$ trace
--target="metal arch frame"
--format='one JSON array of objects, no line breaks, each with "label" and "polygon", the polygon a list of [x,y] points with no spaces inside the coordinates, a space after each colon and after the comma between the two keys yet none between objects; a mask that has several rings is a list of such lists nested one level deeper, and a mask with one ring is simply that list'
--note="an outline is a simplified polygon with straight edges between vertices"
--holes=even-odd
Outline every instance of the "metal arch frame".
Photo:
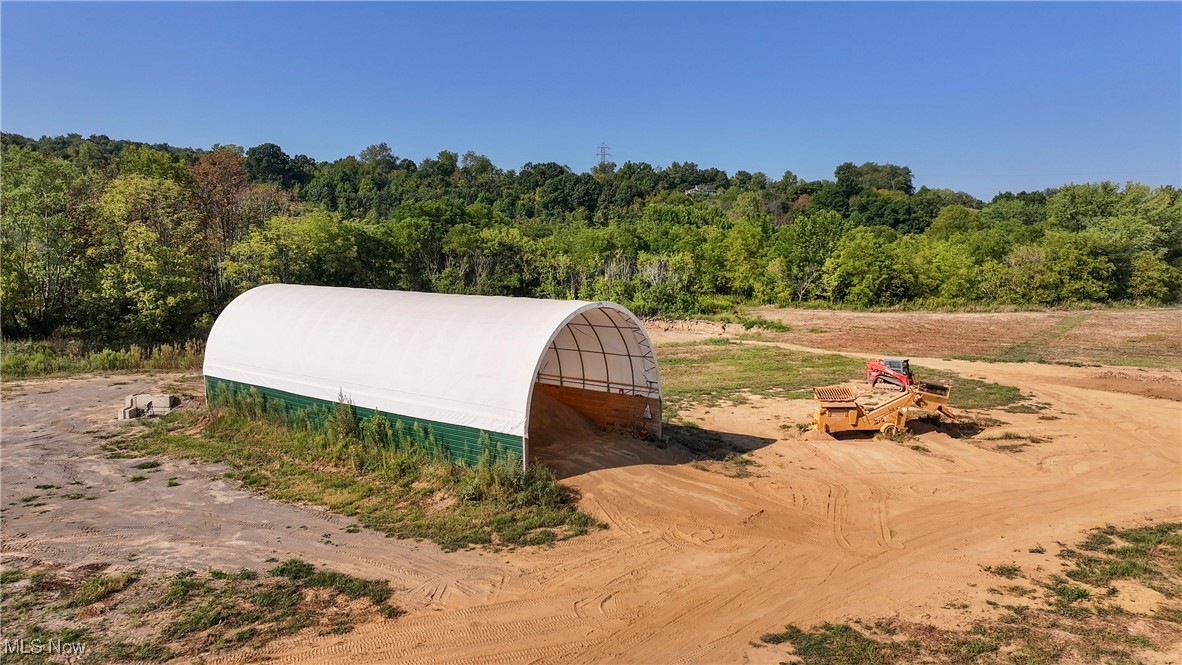
[{"label": "metal arch frame", "polygon": [[[599,353],[603,358],[605,374],[605,380],[608,388],[607,392],[610,392],[611,386],[610,364],[607,359],[607,351],[599,334],[595,325],[590,322],[586,315],[586,312],[581,312],[579,315],[590,329],[594,335],[599,346]],[[586,380],[585,371],[584,367],[584,380]],[[568,328],[572,323],[567,323]]]},{"label": "metal arch frame", "polygon": [[[547,351],[554,350],[560,373],[556,374],[537,372],[536,377],[559,380],[558,386],[580,384],[584,389],[590,385],[615,387],[632,389],[632,394],[643,392],[650,398],[655,391],[659,394],[659,382],[647,381],[646,385],[635,384],[637,366],[645,376],[657,369],[655,357],[647,338],[641,329],[633,326],[627,328],[633,335],[633,343],[629,343],[620,326],[610,314],[607,315],[612,325],[593,324],[581,312],[578,316],[585,322],[568,321],[560,330],[574,326],[590,328],[600,346],[599,350],[585,349],[581,346],[575,333],[570,334],[576,348],[561,347],[557,346],[557,334],[547,347]],[[628,358],[632,373],[631,381],[625,382],[618,380],[612,381],[610,375],[610,364],[605,364],[606,381],[587,379],[582,354],[595,354],[614,357]],[[579,354],[582,377],[576,380],[562,372],[561,350]],[[618,335],[625,350],[624,354],[606,350],[599,329],[613,330]],[[646,353],[636,354],[631,351],[633,345],[646,350]]]},{"label": "metal arch frame", "polygon": [[[594,302],[588,303],[571,314],[556,327],[535,365],[527,395],[522,441],[522,463],[524,468],[529,462],[529,427],[534,387],[541,377],[557,378],[561,387],[568,378],[562,375],[560,351],[573,351],[579,355],[582,387],[587,390],[588,383],[605,385],[603,392],[610,392],[608,382],[588,381],[582,355],[583,351],[573,330],[571,336],[576,348],[570,349],[557,346],[557,339],[563,330],[571,326],[586,326],[591,328],[600,344],[599,354],[606,356],[627,357],[633,370],[633,382],[637,360],[641,362],[642,372],[648,385],[641,386],[631,383],[627,385],[615,384],[619,388],[631,388],[631,394],[664,401],[660,385],[659,369],[651,340],[636,316],[624,307],[612,302]],[[625,354],[610,352],[603,347],[597,328],[615,329],[620,336],[625,348]],[[541,374],[542,364],[551,348],[555,351],[560,373],[557,377]],[[633,334],[635,345],[645,352],[641,355],[634,354],[613,314],[621,315]],[[604,310],[611,325],[593,324],[584,314],[592,309]],[[610,371],[605,357],[605,374]],[[582,323],[576,322],[575,318],[582,318]],[[648,380],[650,373],[654,378]]]},{"label": "metal arch frame", "polygon": [[[642,364],[642,375],[647,377],[650,371],[655,373],[657,369],[655,354],[647,335],[643,330],[635,326],[631,326],[630,330],[633,334],[634,340],[639,347],[648,351],[639,357],[640,361],[651,363],[647,367]],[[622,330],[609,310],[608,318],[615,328],[626,351],[631,348],[624,336]],[[630,362],[633,373],[633,382],[636,377],[635,372],[636,366],[634,361]],[[651,380],[647,390],[652,391]],[[634,358],[629,351],[630,361]],[[659,396],[660,393],[658,381],[657,390]]]}]

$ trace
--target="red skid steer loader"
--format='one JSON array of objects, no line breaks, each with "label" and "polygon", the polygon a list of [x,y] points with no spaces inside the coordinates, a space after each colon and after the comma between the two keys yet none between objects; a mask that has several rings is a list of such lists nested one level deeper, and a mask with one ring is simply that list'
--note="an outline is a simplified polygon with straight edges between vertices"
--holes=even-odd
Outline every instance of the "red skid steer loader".
[{"label": "red skid steer loader", "polygon": [[888,357],[867,362],[867,382],[873,387],[882,382],[898,386],[900,390],[905,391],[915,383],[915,378],[909,366],[909,358]]}]

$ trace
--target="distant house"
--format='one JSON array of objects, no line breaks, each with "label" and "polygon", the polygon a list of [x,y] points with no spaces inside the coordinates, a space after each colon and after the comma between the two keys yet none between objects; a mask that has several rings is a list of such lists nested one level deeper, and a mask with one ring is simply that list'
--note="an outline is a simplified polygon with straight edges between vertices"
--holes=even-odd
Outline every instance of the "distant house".
[{"label": "distant house", "polygon": [[699,184],[683,192],[688,196],[703,196],[716,193],[716,186],[705,184]]}]

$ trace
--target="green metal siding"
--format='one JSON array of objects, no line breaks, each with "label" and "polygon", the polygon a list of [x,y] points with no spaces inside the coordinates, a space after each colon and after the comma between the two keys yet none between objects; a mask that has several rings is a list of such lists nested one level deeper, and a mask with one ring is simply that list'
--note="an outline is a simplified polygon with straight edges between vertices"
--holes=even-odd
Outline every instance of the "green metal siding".
[{"label": "green metal siding", "polygon": [[[492,447],[489,452],[496,457],[503,457],[511,454],[519,460],[523,460],[523,438],[515,435],[486,431],[459,425],[415,418],[359,407],[354,407],[359,420],[377,414],[385,416],[393,426],[401,422],[405,431],[412,431],[416,424],[434,436],[443,446],[452,460],[469,465],[476,465],[486,448],[479,441],[481,434],[486,434]],[[205,382],[207,400],[213,401],[226,391],[256,391],[267,400],[278,400],[292,412],[321,410],[326,414],[331,412],[333,402],[264,387],[207,376]]]}]

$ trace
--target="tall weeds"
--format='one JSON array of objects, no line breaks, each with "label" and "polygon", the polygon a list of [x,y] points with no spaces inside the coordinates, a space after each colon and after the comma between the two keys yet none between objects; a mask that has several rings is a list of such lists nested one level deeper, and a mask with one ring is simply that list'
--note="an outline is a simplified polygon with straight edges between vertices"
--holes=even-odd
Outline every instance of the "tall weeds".
[{"label": "tall weeds", "polygon": [[199,370],[204,359],[204,342],[199,340],[145,347],[134,344],[122,350],[104,348],[99,350],[87,349],[77,342],[67,341],[19,341],[5,340],[0,346],[0,375],[5,379],[18,379],[59,374],[76,374],[80,373],[159,370]]},{"label": "tall weeds", "polygon": [[[524,469],[519,456],[492,443],[487,433],[480,433],[479,442],[483,450],[476,465],[454,460],[431,429],[416,422],[409,427],[401,420],[392,420],[379,413],[361,417],[357,408],[342,394],[334,404],[291,410],[282,400],[270,399],[255,388],[245,389],[221,385],[210,390],[209,399],[216,412],[208,433],[224,439],[244,439],[244,435],[262,437],[263,441],[245,443],[244,449],[256,445],[275,445],[272,455],[284,455],[314,469],[335,468],[355,477],[376,479],[403,489],[414,488],[421,495],[439,496],[439,492],[454,498],[459,505],[475,508],[491,522],[504,543],[537,544],[552,541],[556,536],[551,529],[565,525],[572,534],[582,532],[595,523],[574,508],[576,496],[559,484],[548,468],[536,464]],[[279,431],[259,433],[259,422],[271,423]]]}]

